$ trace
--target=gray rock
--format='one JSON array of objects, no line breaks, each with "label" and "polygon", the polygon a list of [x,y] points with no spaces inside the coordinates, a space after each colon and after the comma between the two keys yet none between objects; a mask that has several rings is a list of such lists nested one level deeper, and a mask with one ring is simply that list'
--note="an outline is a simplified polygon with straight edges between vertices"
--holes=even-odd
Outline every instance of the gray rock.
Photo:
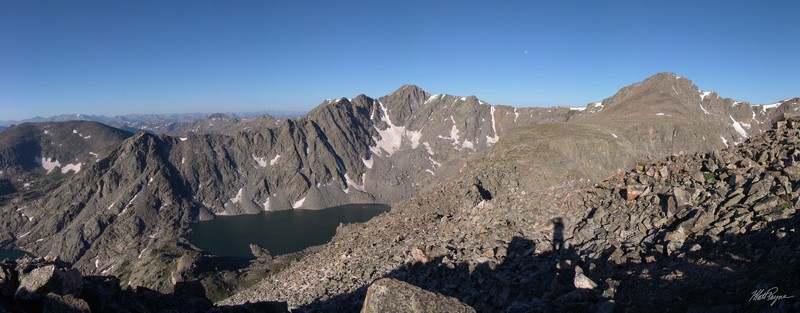
[{"label": "gray rock", "polygon": [[35,269],[20,279],[20,284],[16,292],[15,297],[18,299],[26,300],[41,299],[49,292],[49,285],[54,283],[56,279],[56,265],[47,265]]},{"label": "gray rock", "polygon": [[677,186],[674,190],[674,195],[677,207],[679,210],[683,209],[692,205],[692,194],[683,188]]},{"label": "gray rock", "polygon": [[91,311],[89,305],[83,300],[70,295],[64,295],[64,296],[52,293],[48,293],[44,298],[42,310],[43,313],[90,313]]},{"label": "gray rock", "polygon": [[384,278],[372,283],[368,289],[361,312],[366,313],[389,312],[416,312],[420,313],[433,312],[475,312],[474,308],[462,303],[456,299],[432,292],[426,291],[420,288],[398,280],[389,278]]},{"label": "gray rock", "polygon": [[21,275],[20,283],[15,295],[16,299],[30,300],[43,298],[46,294],[51,292],[60,295],[79,295],[83,287],[82,275],[75,268],[58,268],[54,263],[33,269],[30,273]]},{"label": "gray rock", "polygon": [[263,259],[268,260],[272,258],[272,256],[270,252],[265,248],[257,244],[250,244],[249,246],[250,250],[254,257],[258,259]]}]

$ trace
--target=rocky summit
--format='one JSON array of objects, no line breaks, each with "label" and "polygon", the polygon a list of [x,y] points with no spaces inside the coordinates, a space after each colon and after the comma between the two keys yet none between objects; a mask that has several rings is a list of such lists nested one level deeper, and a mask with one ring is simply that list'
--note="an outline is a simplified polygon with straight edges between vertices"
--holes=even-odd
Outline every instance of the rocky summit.
[{"label": "rocky summit", "polygon": [[[486,312],[599,312],[657,310],[667,305],[681,311],[797,310],[797,256],[796,215],[800,158],[797,154],[799,97],[760,106],[717,96],[672,73],[662,73],[623,88],[613,96],[580,108],[518,108],[490,104],[473,96],[435,95],[409,84],[386,96],[327,99],[303,117],[285,120],[268,117],[242,119],[221,114],[156,133],[132,133],[92,122],[24,123],[0,132],[0,247],[22,249],[40,258],[5,263],[4,304],[9,310],[36,311],[58,302],[79,310],[109,311],[136,306],[152,310],[180,309],[180,302],[193,303],[187,311],[255,309],[249,303],[299,311],[426,311],[419,307]],[[291,255],[274,256],[258,246],[251,246],[255,259],[224,258],[202,251],[182,238],[192,223],[222,216],[295,209],[318,209],[348,203],[390,203],[393,209],[362,224],[340,225],[332,241]],[[57,288],[63,278],[82,286],[65,291]],[[91,300],[98,293],[111,300],[99,306]]]}]

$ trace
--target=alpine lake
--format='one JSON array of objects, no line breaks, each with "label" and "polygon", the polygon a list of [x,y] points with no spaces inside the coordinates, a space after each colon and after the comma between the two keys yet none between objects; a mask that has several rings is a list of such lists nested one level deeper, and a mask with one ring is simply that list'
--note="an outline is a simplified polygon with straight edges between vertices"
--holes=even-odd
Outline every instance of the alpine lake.
[{"label": "alpine lake", "polygon": [[21,257],[25,255],[25,252],[17,250],[0,249],[0,260],[3,260],[7,258],[14,259],[20,258]]},{"label": "alpine lake", "polygon": [[340,224],[362,223],[382,213],[390,210],[390,206],[382,204],[351,204],[317,210],[291,210],[267,212],[250,215],[226,216],[219,216],[212,220],[199,222],[192,225],[190,233],[184,236],[189,242],[209,253],[220,256],[227,257],[253,258],[250,248],[250,244],[256,244],[267,249],[271,255],[276,256],[301,251],[309,247],[324,244],[331,240]]}]

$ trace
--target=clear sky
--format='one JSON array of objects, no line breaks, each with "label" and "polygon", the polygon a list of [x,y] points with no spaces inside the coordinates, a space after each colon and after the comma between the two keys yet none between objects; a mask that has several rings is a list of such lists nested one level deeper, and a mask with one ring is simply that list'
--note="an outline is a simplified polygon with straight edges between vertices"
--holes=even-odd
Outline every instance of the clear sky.
[{"label": "clear sky", "polygon": [[308,110],[327,98],[350,97],[363,93],[375,98],[387,94],[404,84],[415,84],[432,93],[474,95],[491,103],[519,106],[581,105],[608,97],[622,87],[660,72],[673,72],[693,80],[701,89],[717,91],[720,95],[754,103],[769,103],[800,94],[800,24],[797,20],[800,4],[796,1],[392,1],[382,0],[354,1],[244,1],[0,0],[0,120],[70,113],[105,114],[288,110]]}]

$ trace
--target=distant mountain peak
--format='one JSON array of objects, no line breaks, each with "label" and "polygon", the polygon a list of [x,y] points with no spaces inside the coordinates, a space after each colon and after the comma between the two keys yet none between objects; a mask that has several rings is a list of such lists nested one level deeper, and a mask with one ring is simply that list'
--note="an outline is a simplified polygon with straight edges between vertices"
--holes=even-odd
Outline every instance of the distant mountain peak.
[{"label": "distant mountain peak", "polygon": [[420,87],[416,85],[412,84],[405,84],[393,92],[394,93],[425,93],[427,92]]}]

